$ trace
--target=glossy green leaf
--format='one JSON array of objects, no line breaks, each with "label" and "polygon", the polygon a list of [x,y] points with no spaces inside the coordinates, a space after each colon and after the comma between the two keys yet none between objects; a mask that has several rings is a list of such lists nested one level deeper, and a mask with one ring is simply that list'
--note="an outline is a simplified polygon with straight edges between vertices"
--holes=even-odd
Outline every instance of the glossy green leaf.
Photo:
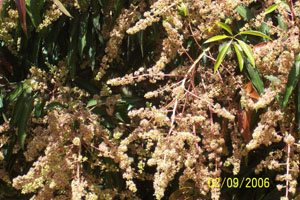
[{"label": "glossy green leaf", "polygon": [[233,35],[231,28],[226,24],[221,22],[216,22],[216,24],[220,26],[225,30],[231,35]]},{"label": "glossy green leaf", "polygon": [[204,43],[208,43],[216,41],[221,40],[228,38],[230,38],[230,36],[224,35],[216,35],[218,36],[214,36],[205,41]]},{"label": "glossy green leaf", "polygon": [[245,19],[243,20],[248,21],[254,17],[253,13],[251,11],[248,7],[242,6],[238,6],[234,9]]},{"label": "glossy green leaf", "polygon": [[120,120],[120,121],[124,123],[125,121],[119,112],[116,112],[115,115],[116,118]]},{"label": "glossy green leaf", "polygon": [[252,84],[255,88],[259,94],[265,93],[264,92],[264,85],[262,80],[260,76],[257,68],[253,68],[251,63],[250,62],[250,61],[247,57],[246,59],[246,65],[245,65],[251,82]]},{"label": "glossy green leaf", "polygon": [[87,103],[87,107],[92,107],[96,105],[97,105],[97,100],[93,99],[89,100],[89,102]]},{"label": "glossy green leaf", "polygon": [[244,31],[237,34],[238,35],[245,35],[245,34],[249,35],[253,35],[262,37],[266,38],[270,40],[272,40],[270,37],[261,32],[257,31]]},{"label": "glossy green leaf", "polygon": [[71,15],[61,2],[58,0],[53,0],[53,1],[57,6],[61,12],[65,14],[66,16],[71,17],[73,17]]},{"label": "glossy green leaf", "polygon": [[295,62],[290,72],[288,77],[288,81],[286,87],[286,88],[283,99],[283,108],[285,112],[286,108],[288,101],[298,81],[299,74],[300,68],[300,61],[295,61]]},{"label": "glossy green leaf", "polygon": [[18,141],[22,149],[24,150],[24,143],[27,135],[26,130],[27,123],[29,120],[31,113],[33,109],[34,98],[32,94],[32,90],[33,89],[29,88],[25,90],[23,94],[24,94],[24,99],[23,106],[22,110],[21,115],[17,123],[17,128]]},{"label": "glossy green leaf", "polygon": [[47,94],[43,96],[42,99],[39,100],[36,105],[34,109],[34,116],[37,118],[42,116],[44,112],[44,107],[46,103],[49,99],[49,95]]},{"label": "glossy green leaf", "polygon": [[[299,82],[300,76],[298,76],[298,81],[297,85],[295,89],[295,105],[296,109],[295,118],[295,122],[297,125],[297,130],[300,127],[300,80]],[[295,132],[299,134],[298,131]],[[300,136],[298,135],[297,135],[298,137]]]},{"label": "glossy green leaf", "polygon": [[241,51],[240,50],[241,47],[235,42],[234,41],[234,46],[235,50],[238,60],[240,71],[244,70],[243,69],[244,62]]},{"label": "glossy green leaf", "polygon": [[224,59],[226,54],[229,49],[230,46],[232,42],[232,39],[230,42],[226,43],[222,49],[219,53],[216,60],[214,67],[214,73],[216,72],[218,68],[221,64]]},{"label": "glossy green leaf", "polygon": [[42,22],[41,13],[40,15],[41,10],[43,7],[45,3],[45,0],[33,1],[35,0],[28,0],[30,1],[26,1],[27,8],[27,12],[31,19],[33,26],[36,27]]},{"label": "glossy green leaf", "polygon": [[14,106],[11,119],[10,120],[10,126],[11,128],[15,127],[20,118],[20,116],[22,112],[23,108],[23,104],[25,100],[25,95],[23,89],[22,92]]},{"label": "glossy green leaf", "polygon": [[17,99],[22,93],[24,89],[28,87],[28,85],[23,83],[20,83],[16,89],[15,89],[6,97],[6,101],[11,102]]},{"label": "glossy green leaf", "polygon": [[279,4],[274,4],[268,8],[265,12],[264,14],[268,14],[272,12],[278,8]]},{"label": "glossy green leaf", "polygon": [[251,49],[246,43],[241,40],[237,40],[239,44],[242,48],[245,53],[249,59],[251,64],[253,65],[254,68],[255,66],[255,62],[252,50]]}]

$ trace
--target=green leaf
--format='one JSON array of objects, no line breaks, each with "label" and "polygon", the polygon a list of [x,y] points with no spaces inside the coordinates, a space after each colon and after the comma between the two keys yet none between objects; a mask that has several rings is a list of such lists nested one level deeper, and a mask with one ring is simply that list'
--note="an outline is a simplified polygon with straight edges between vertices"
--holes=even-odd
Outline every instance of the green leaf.
[{"label": "green leaf", "polygon": [[24,89],[28,87],[28,85],[23,83],[20,83],[17,88],[10,93],[5,99],[6,101],[11,102],[18,98],[22,93]]},{"label": "green leaf", "polygon": [[248,7],[242,6],[238,6],[234,9],[244,18],[245,21],[248,21],[255,16],[253,14],[251,11]]},{"label": "green leaf", "polygon": [[49,100],[49,96],[47,93],[42,99],[38,101],[34,109],[34,116],[37,118],[41,117],[43,115],[44,107],[46,103],[47,100]]},{"label": "green leaf", "polygon": [[26,1],[27,8],[27,12],[31,19],[32,23],[35,28],[42,22],[41,13],[40,15],[41,10],[43,7],[45,3],[45,0],[33,1],[35,0],[28,0],[30,1]]},{"label": "green leaf", "polygon": [[253,65],[254,68],[255,66],[255,62],[253,54],[251,48],[246,43],[241,40],[237,40],[239,44],[242,48],[245,53],[249,59],[251,64]]},{"label": "green leaf", "polygon": [[244,62],[241,51],[240,50],[240,46],[235,42],[234,41],[234,46],[235,50],[238,60],[240,71],[244,70],[243,69]]},{"label": "green leaf", "polygon": [[73,18],[72,17],[70,13],[69,13],[62,3],[58,0],[54,0],[52,1],[56,4],[60,11],[69,17]]},{"label": "green leaf", "polygon": [[10,120],[10,126],[11,128],[15,127],[20,118],[21,113],[22,113],[24,101],[25,101],[25,95],[23,89],[22,92],[17,101],[15,105],[14,106],[11,119]]},{"label": "green leaf", "polygon": [[278,8],[279,4],[274,4],[268,8],[265,12],[264,14],[268,14],[272,12]]},{"label": "green leaf", "polygon": [[[300,83],[299,79],[300,77],[298,77],[298,83],[295,90],[295,102],[296,110],[295,117],[295,121],[298,126],[297,128],[299,128],[300,126]],[[298,133],[298,131],[295,132]],[[298,135],[297,135],[298,137],[300,136]]]},{"label": "green leaf", "polygon": [[18,131],[17,129],[18,137],[18,141],[22,149],[24,150],[24,142],[26,138],[27,135],[26,130],[27,123],[30,117],[31,113],[33,109],[34,98],[32,94],[32,90],[33,89],[29,88],[25,90],[23,94],[24,94],[24,99],[22,112],[17,125]]},{"label": "green leaf", "polygon": [[295,61],[294,65],[289,74],[288,80],[286,88],[284,95],[283,102],[283,108],[285,112],[286,108],[288,101],[298,81],[299,74],[300,68],[300,61]]},{"label": "green leaf", "polygon": [[279,79],[276,77],[272,75],[265,75],[264,77],[270,81],[276,83],[280,83],[280,79]]},{"label": "green leaf", "polygon": [[224,35],[216,35],[218,36],[214,36],[205,41],[204,43],[214,42],[215,41],[222,40],[226,38],[230,38],[230,36]]},{"label": "green leaf", "polygon": [[258,68],[253,68],[251,64],[249,59],[247,57],[246,60],[246,65],[245,65],[251,82],[252,84],[255,88],[259,94],[265,93],[264,92],[264,85],[262,80],[257,69]]},{"label": "green leaf", "polygon": [[279,27],[284,30],[287,31],[288,27],[286,24],[285,25],[280,14],[277,15],[278,23]]},{"label": "green leaf", "polygon": [[230,42],[226,43],[222,49],[219,53],[216,60],[214,67],[214,73],[216,72],[218,68],[221,64],[224,59],[226,54],[229,49],[230,46],[232,42],[232,39]]},{"label": "green leaf", "polygon": [[265,35],[265,34],[258,31],[244,31],[237,34],[238,35],[244,35],[245,34],[258,36],[266,38],[270,40],[272,40],[269,36]]},{"label": "green leaf", "polygon": [[96,105],[97,105],[97,100],[93,99],[89,100],[89,101],[86,107],[92,107]]},{"label": "green leaf", "polygon": [[225,30],[231,35],[233,35],[231,28],[226,24],[221,22],[216,22],[216,24],[220,26]]},{"label": "green leaf", "polygon": [[123,118],[119,112],[116,112],[115,115],[116,118],[120,120],[120,121],[124,123],[125,122]]}]

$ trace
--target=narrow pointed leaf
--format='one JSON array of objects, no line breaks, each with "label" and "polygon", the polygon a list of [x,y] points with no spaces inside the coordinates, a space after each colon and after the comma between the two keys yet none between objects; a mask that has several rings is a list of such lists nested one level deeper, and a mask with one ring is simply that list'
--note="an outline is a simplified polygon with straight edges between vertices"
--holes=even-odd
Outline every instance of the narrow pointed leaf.
[{"label": "narrow pointed leaf", "polygon": [[262,80],[259,74],[259,70],[258,72],[257,68],[253,68],[251,62],[250,64],[250,60],[247,58],[245,59],[246,63],[245,66],[247,70],[250,80],[252,84],[259,94],[265,93],[264,92],[264,85]]},{"label": "narrow pointed leaf", "polygon": [[238,6],[234,9],[244,18],[245,21],[248,21],[255,16],[253,14],[251,11],[248,7],[242,6]]},{"label": "narrow pointed leaf", "polygon": [[245,53],[249,59],[251,64],[254,66],[252,67],[255,67],[255,63],[253,54],[251,48],[244,42],[240,40],[237,40],[239,44],[242,48]]},{"label": "narrow pointed leaf", "polygon": [[[298,81],[295,91],[295,102],[296,110],[295,117],[295,121],[298,126],[299,129],[300,125],[299,127],[300,123],[300,83],[299,79],[300,77],[298,77]],[[298,132],[299,131],[295,132],[298,133]],[[299,135],[298,136],[299,138]]]},{"label": "narrow pointed leaf", "polygon": [[270,40],[272,40],[270,37],[261,32],[257,31],[244,31],[237,34],[238,35],[245,35],[245,34],[258,36],[266,38]]},{"label": "narrow pointed leaf", "polygon": [[223,61],[226,54],[229,49],[230,46],[232,41],[231,41],[226,44],[224,46],[220,52],[219,53],[214,66],[214,73],[215,73],[222,62]]},{"label": "narrow pointed leaf", "polygon": [[242,54],[239,48],[240,48],[238,44],[235,42],[234,41],[234,46],[235,50],[238,60],[240,71],[244,70],[243,69],[244,61],[242,57]]},{"label": "narrow pointed leaf", "polygon": [[18,131],[17,129],[18,141],[22,149],[24,149],[24,145],[25,141],[27,135],[26,130],[27,123],[30,117],[31,113],[33,109],[34,98],[32,94],[32,88],[29,88],[24,91],[24,96],[23,109],[19,120],[17,125]]},{"label": "narrow pointed leaf", "polygon": [[216,35],[218,36],[214,36],[205,41],[204,43],[214,42],[215,41],[222,40],[226,38],[229,38],[229,36],[225,35]]},{"label": "narrow pointed leaf", "polygon": [[70,13],[69,13],[62,3],[58,0],[53,0],[54,3],[58,6],[59,10],[69,17],[73,18],[72,17]]},{"label": "narrow pointed leaf", "polygon": [[284,96],[283,101],[283,108],[285,112],[286,108],[288,101],[298,81],[299,74],[300,68],[300,61],[295,61],[294,65],[289,74],[288,80]]},{"label": "narrow pointed leaf", "polygon": [[20,23],[23,30],[27,38],[27,32],[26,19],[26,15],[25,0],[15,0],[16,6],[18,11]]},{"label": "narrow pointed leaf", "polygon": [[216,24],[220,26],[225,30],[231,35],[233,35],[231,28],[226,24],[221,22],[216,22]]},{"label": "narrow pointed leaf", "polygon": [[274,4],[268,8],[265,12],[265,14],[268,14],[272,12],[278,8],[279,4]]}]

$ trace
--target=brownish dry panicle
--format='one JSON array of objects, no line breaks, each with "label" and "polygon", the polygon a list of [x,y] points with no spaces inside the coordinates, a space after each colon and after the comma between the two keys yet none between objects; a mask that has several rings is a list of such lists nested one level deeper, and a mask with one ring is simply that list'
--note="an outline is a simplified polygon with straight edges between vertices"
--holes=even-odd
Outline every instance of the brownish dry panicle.
[{"label": "brownish dry panicle", "polygon": [[[139,14],[137,10],[137,6],[130,5],[132,6],[128,9],[124,9],[122,10],[120,15],[117,19],[115,27],[110,31],[109,40],[106,45],[105,52],[106,53],[103,57],[101,62],[99,71],[95,78],[96,80],[100,80],[103,76],[105,74],[105,70],[109,68],[109,64],[111,64],[115,58],[117,60],[120,52],[119,46],[120,46],[125,35],[126,30],[127,30],[134,21],[138,18]],[[144,5],[143,1],[138,5],[142,7],[144,6]]]}]

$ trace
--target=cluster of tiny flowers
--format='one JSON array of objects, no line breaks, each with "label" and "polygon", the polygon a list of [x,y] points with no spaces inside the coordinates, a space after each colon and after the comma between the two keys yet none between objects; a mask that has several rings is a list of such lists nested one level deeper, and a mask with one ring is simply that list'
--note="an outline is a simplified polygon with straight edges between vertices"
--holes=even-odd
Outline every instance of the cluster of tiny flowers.
[{"label": "cluster of tiny flowers", "polygon": [[46,14],[41,24],[39,24],[36,30],[38,32],[45,28],[46,27],[47,27],[57,20],[62,14],[62,13],[55,3],[53,3],[51,7],[46,11]]}]

